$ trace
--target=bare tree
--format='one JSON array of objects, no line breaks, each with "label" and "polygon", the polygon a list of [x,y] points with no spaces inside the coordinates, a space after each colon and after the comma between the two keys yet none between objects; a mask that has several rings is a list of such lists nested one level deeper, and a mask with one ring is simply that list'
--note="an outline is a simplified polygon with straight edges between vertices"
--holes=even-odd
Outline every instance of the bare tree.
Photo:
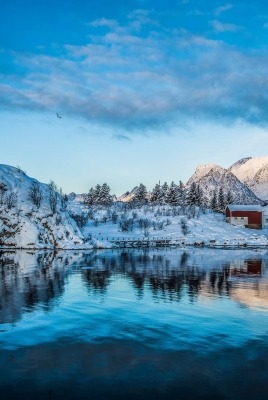
[{"label": "bare tree", "polygon": [[185,237],[189,232],[189,228],[187,222],[185,218],[182,218],[180,222],[182,232]]},{"label": "bare tree", "polygon": [[57,185],[51,180],[49,184],[48,185],[49,193],[49,197],[48,197],[50,208],[52,213],[55,214],[57,209],[58,199],[59,196],[58,189]]},{"label": "bare tree", "polygon": [[64,194],[62,188],[59,188],[58,191],[58,195],[61,208],[62,211],[65,211],[67,209],[68,197],[68,196]]},{"label": "bare tree", "polygon": [[18,197],[16,192],[12,192],[6,195],[6,204],[8,209],[10,209],[16,206],[17,204],[17,197]]},{"label": "bare tree", "polygon": [[39,208],[43,199],[43,194],[40,186],[38,182],[34,180],[29,190],[28,191],[28,196],[31,202],[38,208]]},{"label": "bare tree", "polygon": [[2,206],[4,204],[5,194],[8,189],[6,185],[7,184],[5,184],[2,182],[0,182],[0,206]]}]

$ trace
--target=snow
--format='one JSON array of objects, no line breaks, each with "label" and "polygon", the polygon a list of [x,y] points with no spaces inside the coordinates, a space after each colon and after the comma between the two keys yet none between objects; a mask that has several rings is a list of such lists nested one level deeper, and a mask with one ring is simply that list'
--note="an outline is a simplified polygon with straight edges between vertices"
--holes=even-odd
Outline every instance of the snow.
[{"label": "snow", "polygon": [[[132,217],[133,213],[137,214],[136,221],[140,218],[146,218],[153,222],[163,222],[163,229],[155,229],[151,225],[146,236],[143,229],[135,226],[132,231],[124,232],[120,229],[118,223],[114,225],[111,221],[101,222],[103,217],[106,213],[105,209],[96,208],[93,219],[90,219],[86,225],[81,230],[85,238],[93,238],[94,242],[94,247],[114,247],[113,241],[119,239],[131,240],[135,239],[147,239],[151,240],[163,238],[178,241],[182,244],[187,245],[199,244],[219,246],[240,246],[244,245],[253,246],[268,246],[268,230],[262,230],[248,229],[242,226],[233,226],[226,222],[224,214],[213,213],[206,209],[204,214],[200,212],[193,218],[188,219],[185,215],[163,215],[155,216],[158,209],[167,214],[172,211],[172,207],[163,206],[159,207],[146,206],[139,209],[134,209],[127,211],[117,211],[119,217],[123,214],[128,218]],[[189,229],[189,233],[184,235],[181,228],[181,219],[185,219]],[[84,205],[76,203],[69,205],[78,212],[78,210],[86,210]],[[95,223],[95,220],[99,221],[97,227]],[[112,206],[116,209],[116,205]]]},{"label": "snow", "polygon": [[217,170],[221,172],[223,169],[223,168],[215,164],[211,163],[210,164],[200,165],[197,166],[194,176],[195,176],[195,178],[201,177],[209,173],[213,170]]},{"label": "snow", "polygon": [[230,211],[258,211],[260,212],[264,210],[264,207],[262,207],[259,205],[238,205],[230,204],[226,206],[228,207]]},{"label": "snow", "polygon": [[210,202],[213,196],[215,191],[218,192],[221,187],[226,195],[229,190],[234,196],[235,203],[240,204],[260,204],[263,202],[258,198],[257,198],[253,192],[249,189],[247,185],[241,182],[230,170],[222,168],[221,166],[214,164],[208,164],[204,165],[200,165],[197,167],[195,172],[189,180],[186,185],[188,189],[193,182],[200,186],[203,192],[204,197]]},{"label": "snow", "polygon": [[43,195],[43,199],[39,208],[33,205],[29,198],[29,190],[33,182],[37,182],[35,179],[31,178],[18,168],[0,164],[0,183],[6,185],[5,197],[11,193],[17,193],[17,199],[16,204],[9,209],[5,200],[0,206],[0,247],[31,248],[71,248],[79,246],[84,247],[84,239],[75,222],[69,215],[69,213],[58,205],[56,214],[52,214],[48,200],[48,185],[42,183],[38,183]]},{"label": "snow", "polygon": [[238,179],[244,183],[259,197],[264,200],[268,200],[268,155],[263,157],[255,157],[245,158],[239,161],[232,165],[229,169]]}]

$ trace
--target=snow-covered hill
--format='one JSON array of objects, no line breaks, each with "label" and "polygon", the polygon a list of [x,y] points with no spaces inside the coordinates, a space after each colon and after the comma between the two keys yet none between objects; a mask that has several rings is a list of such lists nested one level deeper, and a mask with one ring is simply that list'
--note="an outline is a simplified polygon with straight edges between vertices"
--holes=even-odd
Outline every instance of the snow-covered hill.
[{"label": "snow-covered hill", "polygon": [[[45,248],[68,248],[78,246],[83,246],[84,239],[75,222],[70,216],[64,205],[63,198],[58,192],[53,200],[56,201],[54,212],[51,208],[49,197],[50,192],[49,186],[29,177],[20,169],[5,165],[0,164],[0,247]],[[30,193],[33,187],[38,188],[40,199],[40,205],[35,205],[30,198]]]},{"label": "snow-covered hill", "polygon": [[231,192],[235,203],[240,204],[260,204],[262,203],[260,199],[256,197],[254,193],[248,188],[246,184],[242,183],[230,170],[223,168],[215,164],[208,164],[204,165],[200,165],[197,167],[195,172],[189,180],[185,186],[189,188],[192,183],[194,182],[200,186],[207,201],[210,202],[215,190],[218,192],[221,187],[226,195],[229,190]]},{"label": "snow-covered hill", "polygon": [[229,169],[239,180],[247,185],[255,194],[255,195],[263,200],[268,201],[268,156],[263,157],[252,157],[244,158],[238,161],[232,165]]}]

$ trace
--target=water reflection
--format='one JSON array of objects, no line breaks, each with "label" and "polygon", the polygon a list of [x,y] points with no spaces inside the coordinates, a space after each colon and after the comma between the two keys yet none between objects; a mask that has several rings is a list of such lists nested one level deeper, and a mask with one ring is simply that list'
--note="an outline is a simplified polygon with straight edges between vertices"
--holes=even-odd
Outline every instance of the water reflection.
[{"label": "water reflection", "polygon": [[[195,251],[171,251],[129,250],[127,251],[111,251],[80,253],[63,253],[43,252],[39,253],[21,252],[9,252],[0,253],[0,323],[11,323],[20,319],[23,313],[35,310],[37,306],[49,311],[62,296],[70,274],[79,273],[89,292],[93,292],[97,296],[106,296],[108,286],[118,277],[124,278],[130,283],[138,299],[142,299],[146,289],[150,291],[154,301],[180,302],[186,293],[190,302],[197,302],[199,296],[224,296],[231,297],[244,304],[260,304],[268,309],[267,284],[266,276],[267,268],[267,254],[223,251],[209,252],[205,250]],[[253,297],[259,299],[253,302]]]},{"label": "water reflection", "polygon": [[267,314],[268,308],[268,257],[266,252],[196,250],[182,250],[143,250],[84,252],[4,252],[0,253],[0,393],[1,399],[54,399],[62,398],[69,399],[173,399],[267,399],[268,341]]},{"label": "water reflection", "polygon": [[58,256],[52,252],[48,253],[32,253],[26,252],[24,253],[4,253],[0,254],[0,323],[11,323],[18,320],[24,312],[29,312],[34,311],[38,306],[43,309],[49,311],[53,305],[53,300],[58,299],[63,295],[67,273],[65,266],[71,261],[66,257]]},{"label": "water reflection", "polygon": [[[181,252],[177,253],[175,258],[173,253],[154,254],[154,252],[145,250],[141,253],[131,251],[118,253],[96,254],[91,255],[84,260],[85,267],[82,273],[83,278],[87,285],[88,289],[104,294],[112,281],[111,277],[116,274],[123,276],[130,281],[139,299],[143,297],[145,287],[150,289],[153,295],[154,299],[166,299],[180,301],[182,297],[182,291],[186,290],[191,301],[197,301],[199,294],[209,294],[217,296],[232,296],[231,289],[233,285],[231,278],[240,278],[244,277],[255,278],[261,277],[267,263],[266,255],[254,254],[250,255],[241,253],[232,254],[231,260],[227,260],[229,255],[226,251],[210,254],[210,258],[209,265],[203,263],[203,259],[204,253]],[[257,279],[253,286],[257,291],[261,286]],[[257,258],[248,258],[253,256]]]}]

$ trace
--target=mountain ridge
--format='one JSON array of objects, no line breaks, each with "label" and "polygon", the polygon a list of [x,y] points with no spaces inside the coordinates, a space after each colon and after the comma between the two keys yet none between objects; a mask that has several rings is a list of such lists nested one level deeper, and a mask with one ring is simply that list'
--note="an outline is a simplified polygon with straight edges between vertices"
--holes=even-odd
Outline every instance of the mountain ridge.
[{"label": "mountain ridge", "polygon": [[235,163],[230,166],[229,169],[240,181],[244,183],[254,192],[256,196],[260,198],[267,203],[268,199],[268,156],[261,157],[250,157],[239,160]]},{"label": "mountain ridge", "polygon": [[189,188],[193,182],[200,186],[205,197],[210,204],[215,191],[218,192],[221,187],[226,197],[228,191],[231,191],[235,203],[240,204],[262,204],[262,200],[257,197],[250,189],[247,185],[240,181],[231,171],[220,166],[215,164],[206,164],[202,165],[198,165],[194,173],[186,183],[186,188]]}]

